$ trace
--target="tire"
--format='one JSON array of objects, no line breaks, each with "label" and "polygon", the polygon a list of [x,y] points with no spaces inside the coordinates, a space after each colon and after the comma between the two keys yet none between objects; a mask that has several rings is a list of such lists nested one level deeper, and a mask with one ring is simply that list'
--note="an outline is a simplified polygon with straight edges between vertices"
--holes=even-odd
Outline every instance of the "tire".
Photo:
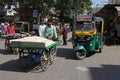
[{"label": "tire", "polygon": [[18,53],[19,55],[19,48],[12,48],[13,54],[17,55]]},{"label": "tire", "polygon": [[5,40],[5,50],[6,50],[10,51],[11,47],[10,49],[10,44],[9,40]]},{"label": "tire", "polygon": [[48,67],[48,60],[45,59],[47,59],[47,55],[46,51],[43,51],[43,54],[42,54],[40,62],[42,71],[45,71]]},{"label": "tire", "polygon": [[86,56],[86,52],[84,51],[76,51],[76,56],[79,60],[83,60]]},{"label": "tire", "polygon": [[49,61],[51,66],[51,64],[52,64],[56,56],[57,51],[56,46],[54,47],[50,50],[50,57],[51,57]]},{"label": "tire", "polygon": [[98,53],[102,53],[102,49],[100,49],[102,48],[98,49]]},{"label": "tire", "polygon": [[13,54],[13,50],[11,46],[10,45],[10,41],[9,40],[5,40],[5,50],[9,52],[7,53],[9,53]]}]

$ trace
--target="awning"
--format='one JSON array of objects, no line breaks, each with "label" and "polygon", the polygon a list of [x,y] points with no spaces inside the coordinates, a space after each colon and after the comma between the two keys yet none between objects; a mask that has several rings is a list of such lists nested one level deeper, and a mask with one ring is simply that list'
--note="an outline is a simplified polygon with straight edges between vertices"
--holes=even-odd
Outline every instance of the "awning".
[{"label": "awning", "polygon": [[114,7],[118,10],[116,11],[120,11],[120,6],[119,6]]},{"label": "awning", "polygon": [[112,13],[120,11],[120,5],[116,5],[108,4],[104,6],[101,10],[94,14],[96,16],[102,17],[103,16],[110,17],[108,16],[115,15]]},{"label": "awning", "polygon": [[118,12],[118,16],[120,16],[120,6],[116,6],[115,8],[116,8]]}]

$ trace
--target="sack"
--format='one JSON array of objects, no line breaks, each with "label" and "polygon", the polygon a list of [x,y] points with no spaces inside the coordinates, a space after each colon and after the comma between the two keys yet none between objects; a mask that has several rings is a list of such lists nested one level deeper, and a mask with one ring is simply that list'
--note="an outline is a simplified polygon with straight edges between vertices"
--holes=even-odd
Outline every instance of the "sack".
[{"label": "sack", "polygon": [[53,42],[54,41],[57,41],[59,39],[55,37],[52,37]]}]

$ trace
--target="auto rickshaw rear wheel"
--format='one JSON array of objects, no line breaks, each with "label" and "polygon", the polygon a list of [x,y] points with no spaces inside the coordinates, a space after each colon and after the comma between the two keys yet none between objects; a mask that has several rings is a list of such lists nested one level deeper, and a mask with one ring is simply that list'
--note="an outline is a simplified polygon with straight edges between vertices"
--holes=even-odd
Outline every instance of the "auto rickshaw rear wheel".
[{"label": "auto rickshaw rear wheel", "polygon": [[84,51],[76,51],[76,57],[80,60],[84,59],[86,56],[86,52]]},{"label": "auto rickshaw rear wheel", "polygon": [[97,52],[102,53],[102,49],[101,48],[97,50],[99,51]]}]

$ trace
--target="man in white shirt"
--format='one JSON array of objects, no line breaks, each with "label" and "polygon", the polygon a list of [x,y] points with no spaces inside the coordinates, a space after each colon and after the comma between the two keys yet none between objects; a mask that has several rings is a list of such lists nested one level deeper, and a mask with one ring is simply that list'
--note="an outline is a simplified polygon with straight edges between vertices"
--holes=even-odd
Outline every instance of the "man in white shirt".
[{"label": "man in white shirt", "polygon": [[10,23],[4,22],[6,23],[1,23],[2,34],[5,35],[6,35],[7,28],[9,24]]},{"label": "man in white shirt", "polygon": [[41,37],[45,36],[44,35],[44,33],[46,25],[45,26],[43,18],[40,22],[39,28],[38,29],[40,38]]}]

